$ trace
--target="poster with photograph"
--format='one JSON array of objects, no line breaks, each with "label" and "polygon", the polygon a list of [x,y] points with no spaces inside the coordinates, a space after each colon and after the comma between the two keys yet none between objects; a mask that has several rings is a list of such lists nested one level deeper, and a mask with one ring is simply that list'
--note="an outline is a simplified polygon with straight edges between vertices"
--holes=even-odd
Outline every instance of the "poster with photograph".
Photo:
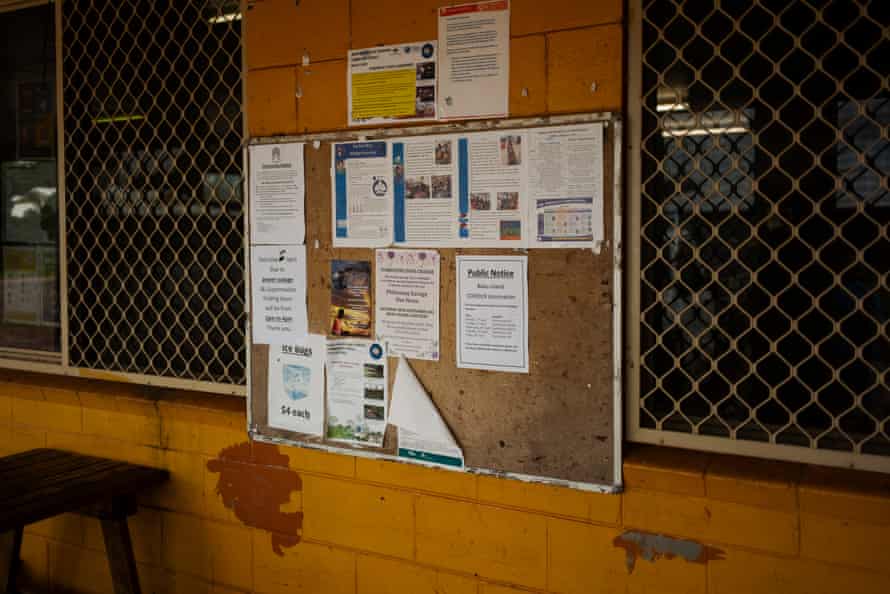
[{"label": "poster with photograph", "polygon": [[379,249],[376,254],[375,303],[375,328],[378,339],[386,345],[387,352],[392,356],[404,356],[410,358],[439,361],[439,286],[440,260],[438,252],[429,250],[407,250]]},{"label": "poster with photograph", "polygon": [[304,203],[305,193],[304,170],[304,143],[282,143],[284,144],[254,145],[249,147],[250,167],[250,244],[303,244],[305,239],[305,220]]},{"label": "poster with photograph", "polygon": [[350,50],[348,60],[348,92],[349,126],[430,120],[436,119],[437,113],[436,81],[437,75],[437,41],[427,41],[414,43]]},{"label": "poster with photograph", "polygon": [[473,3],[439,8],[438,23],[438,38],[441,43],[442,53],[440,59],[441,75],[439,83],[439,115],[442,120],[506,117],[508,112],[510,56],[510,8],[508,0],[489,0]]},{"label": "poster with photograph", "polygon": [[525,133],[517,131],[500,131],[468,135],[468,196],[461,196],[460,213],[460,237],[470,245],[478,247],[493,247],[522,246],[526,240],[523,231],[526,218],[525,208],[526,196],[527,170],[525,163]]},{"label": "poster with photograph", "polygon": [[339,143],[335,145],[334,246],[373,247],[387,246],[436,248],[443,247],[518,248],[547,247],[597,249],[603,238],[603,123],[599,123],[395,138],[387,142]]},{"label": "poster with photograph", "polygon": [[329,313],[329,334],[335,336],[348,336],[371,337],[371,263],[366,261],[331,260],[331,297]]},{"label": "poster with photograph", "polygon": [[332,143],[332,160],[334,164],[332,189],[333,243],[335,247],[383,247],[392,243],[392,181],[393,171],[387,142],[383,141]]},{"label": "poster with photograph", "polygon": [[572,247],[593,248],[604,239],[603,208],[603,123],[531,129],[528,133],[529,145],[528,155],[529,165],[529,247]]},{"label": "poster with photograph", "polygon": [[307,334],[308,328],[306,289],[306,248],[302,245],[281,245],[277,246],[252,246],[251,251],[252,338],[255,343],[264,344],[288,344],[296,342]]},{"label": "poster with photograph", "polygon": [[324,432],[324,397],[325,389],[324,372],[326,357],[326,336],[310,334],[298,342],[278,345],[270,345],[268,369],[268,423],[270,427],[321,437]]},{"label": "poster with photograph", "polygon": [[457,151],[459,137],[450,135],[402,138],[392,142],[394,186],[394,243],[408,245],[444,246],[453,245],[457,237],[458,227],[457,214],[459,174]]},{"label": "poster with photograph", "polygon": [[529,372],[528,327],[528,295],[527,256],[457,256],[457,367],[523,373]]},{"label": "poster with photograph", "polygon": [[387,422],[388,392],[387,361],[384,345],[370,340],[356,339],[329,339],[327,346],[327,439],[359,445],[382,447]]}]

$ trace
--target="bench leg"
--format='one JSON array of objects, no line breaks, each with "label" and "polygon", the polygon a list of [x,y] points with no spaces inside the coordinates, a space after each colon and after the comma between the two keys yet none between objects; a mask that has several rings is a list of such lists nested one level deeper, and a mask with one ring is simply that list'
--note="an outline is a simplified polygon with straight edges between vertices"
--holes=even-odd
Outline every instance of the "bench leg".
[{"label": "bench leg", "polygon": [[138,575],[126,518],[101,519],[101,522],[115,594],[140,594],[140,587],[138,579]]},{"label": "bench leg", "polygon": [[16,586],[17,574],[19,566],[20,553],[23,533],[23,528],[19,527],[14,529],[0,534],[0,587],[4,593],[12,594],[17,591]]}]

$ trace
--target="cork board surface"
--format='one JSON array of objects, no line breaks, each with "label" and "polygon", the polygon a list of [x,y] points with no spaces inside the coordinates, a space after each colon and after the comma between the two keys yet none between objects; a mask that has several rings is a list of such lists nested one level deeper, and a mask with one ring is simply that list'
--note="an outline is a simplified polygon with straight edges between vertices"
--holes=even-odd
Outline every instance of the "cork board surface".
[{"label": "cork board surface", "polygon": [[[613,125],[609,123],[604,132],[604,217],[607,239],[600,253],[577,249],[496,250],[492,249],[441,249],[440,330],[441,349],[439,362],[409,360],[463,450],[467,467],[583,483],[613,483],[613,264],[612,194],[614,185]],[[456,254],[513,254],[528,253],[530,373],[520,374],[456,368]],[[326,334],[329,324],[327,317],[330,298],[330,260],[335,259],[371,261],[373,283],[374,249],[332,247],[331,226],[330,141],[315,146],[309,141],[305,147],[307,279],[309,327],[311,333]],[[251,352],[251,394],[252,422],[261,435],[294,441],[319,444],[322,440],[267,427],[266,396],[267,345],[254,345]],[[397,446],[395,429],[389,426],[382,449],[362,449],[394,456]],[[389,380],[393,382],[397,360],[389,357]]]}]

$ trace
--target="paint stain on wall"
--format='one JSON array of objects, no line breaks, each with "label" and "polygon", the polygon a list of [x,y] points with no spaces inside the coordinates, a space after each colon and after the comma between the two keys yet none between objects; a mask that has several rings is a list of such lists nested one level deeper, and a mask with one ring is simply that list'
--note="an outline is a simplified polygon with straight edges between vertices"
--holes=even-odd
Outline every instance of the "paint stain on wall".
[{"label": "paint stain on wall", "polygon": [[301,512],[283,512],[280,508],[290,502],[292,492],[300,492],[302,487],[300,476],[288,467],[288,457],[278,451],[277,446],[255,442],[246,442],[223,449],[216,458],[207,462],[207,469],[219,475],[216,491],[225,506],[233,511],[237,518],[246,525],[270,532],[273,551],[283,557],[283,548],[295,546],[299,542],[303,516]]},{"label": "paint stain on wall", "polygon": [[719,549],[707,546],[692,540],[679,539],[657,534],[635,531],[627,531],[613,539],[613,545],[625,550],[628,573],[632,573],[638,557],[650,562],[654,562],[661,558],[670,559],[681,557],[688,562],[704,564],[712,560],[719,560],[724,558],[724,552]]}]

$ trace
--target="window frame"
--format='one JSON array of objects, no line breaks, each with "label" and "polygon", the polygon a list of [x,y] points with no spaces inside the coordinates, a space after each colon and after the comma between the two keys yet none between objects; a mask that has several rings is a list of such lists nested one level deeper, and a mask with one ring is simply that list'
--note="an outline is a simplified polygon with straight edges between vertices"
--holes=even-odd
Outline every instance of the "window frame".
[{"label": "window frame", "polygon": [[52,0],[0,0],[0,14],[10,13],[40,6],[54,4],[54,38],[55,80],[54,97],[56,109],[56,145],[57,205],[59,232],[58,247],[59,277],[59,290],[60,350],[55,352],[7,347],[0,347],[0,368],[17,369],[50,373],[60,373],[67,365],[67,326],[65,285],[66,287],[64,248],[65,243],[63,206],[64,202],[64,166],[62,152],[64,141],[61,134],[61,66],[59,61],[61,54],[59,45],[60,3]]},{"label": "window frame", "polygon": [[[0,14],[49,4],[54,6],[56,133],[56,156],[59,239],[58,243],[59,287],[60,352],[53,352],[8,348],[0,348],[0,369],[6,369],[100,380],[246,397],[247,384],[241,385],[116,371],[98,370],[71,366],[69,359],[69,327],[66,220],[65,157],[62,34],[62,0],[0,0]],[[241,85],[242,131],[244,138],[249,137],[245,110],[246,98],[246,53],[244,48],[245,28],[245,19],[240,19],[242,45],[241,58]],[[247,196],[248,163],[245,148],[240,155],[243,165],[242,196]],[[246,352],[250,352],[250,337],[245,327]],[[239,0],[239,7],[243,14],[247,7],[246,0]],[[249,274],[246,247],[244,253],[245,275]],[[245,229],[247,222],[247,207],[244,207]],[[246,246],[247,242],[246,232],[241,242]],[[247,375],[249,373],[249,361],[245,361]]]},{"label": "window frame", "polygon": [[641,402],[640,381],[641,361],[640,346],[641,302],[642,160],[641,156],[643,99],[642,76],[643,41],[642,36],[642,0],[630,0],[627,5],[626,76],[627,165],[626,248],[626,283],[627,306],[625,312],[626,341],[625,380],[625,437],[627,441],[727,454],[743,455],[776,460],[890,473],[890,456],[883,456],[788,445],[644,428],[640,427],[640,408]]}]

